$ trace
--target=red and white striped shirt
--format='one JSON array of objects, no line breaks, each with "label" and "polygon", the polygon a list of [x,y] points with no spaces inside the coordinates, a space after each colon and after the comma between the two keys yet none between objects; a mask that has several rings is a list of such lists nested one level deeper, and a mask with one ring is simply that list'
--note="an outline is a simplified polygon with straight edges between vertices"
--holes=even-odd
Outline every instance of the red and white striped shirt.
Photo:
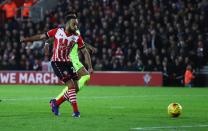
[{"label": "red and white striped shirt", "polygon": [[51,60],[54,61],[61,61],[66,62],[70,61],[70,59],[69,54],[72,48],[76,43],[78,44],[78,48],[80,48],[84,47],[84,43],[82,37],[80,35],[72,34],[67,34],[64,30],[63,28],[56,28],[47,32],[47,36],[50,37],[54,37],[53,50],[53,54]]}]

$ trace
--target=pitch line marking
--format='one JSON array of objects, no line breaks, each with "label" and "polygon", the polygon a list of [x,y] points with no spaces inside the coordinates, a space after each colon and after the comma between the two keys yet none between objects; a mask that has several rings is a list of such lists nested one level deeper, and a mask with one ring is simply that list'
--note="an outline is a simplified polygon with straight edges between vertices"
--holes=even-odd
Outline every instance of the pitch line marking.
[{"label": "pitch line marking", "polygon": [[155,130],[164,129],[168,129],[183,128],[203,128],[208,127],[208,125],[192,125],[194,126],[188,125],[185,125],[181,126],[167,126],[153,127],[143,127],[131,128],[131,130]]},{"label": "pitch line marking", "polygon": [[[117,99],[124,98],[139,98],[144,97],[142,98],[149,97],[147,98],[158,97],[166,97],[171,95],[145,95],[131,96],[127,96],[123,95],[125,96],[94,96],[88,97],[90,96],[86,97],[88,96],[77,96],[81,99],[112,99],[112,98],[114,99],[119,98]],[[33,100],[44,100],[53,98],[52,96],[50,97],[31,97],[15,98],[10,98],[2,97],[1,100],[3,101],[7,100],[5,101],[15,101],[19,100],[17,101]],[[178,96],[189,97],[207,97],[208,95],[173,95],[172,97]]]}]

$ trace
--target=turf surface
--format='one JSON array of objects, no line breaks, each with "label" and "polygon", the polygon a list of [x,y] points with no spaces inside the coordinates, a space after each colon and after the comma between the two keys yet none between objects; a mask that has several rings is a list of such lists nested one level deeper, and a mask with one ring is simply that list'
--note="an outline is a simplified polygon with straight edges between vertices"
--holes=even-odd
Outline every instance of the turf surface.
[{"label": "turf surface", "polygon": [[[85,87],[78,95],[78,102],[81,114],[81,118],[75,119],[71,117],[72,110],[68,102],[65,102],[60,109],[61,115],[57,117],[52,114],[49,105],[49,100],[56,95],[62,90],[63,86],[43,86],[21,85],[0,85],[0,131],[131,131],[136,130],[177,131],[208,131],[208,88],[170,88],[164,87],[160,88],[150,87]],[[178,118],[170,118],[167,114],[167,106],[172,102],[179,102],[183,107],[182,115]]]}]

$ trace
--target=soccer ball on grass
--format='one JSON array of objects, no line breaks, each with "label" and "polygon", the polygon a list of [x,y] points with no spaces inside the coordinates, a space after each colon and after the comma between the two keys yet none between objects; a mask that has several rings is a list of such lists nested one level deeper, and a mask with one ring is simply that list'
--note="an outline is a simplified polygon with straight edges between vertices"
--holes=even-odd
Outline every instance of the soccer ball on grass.
[{"label": "soccer ball on grass", "polygon": [[168,107],[168,114],[172,117],[179,117],[181,115],[182,111],[182,106],[178,103],[171,103]]}]

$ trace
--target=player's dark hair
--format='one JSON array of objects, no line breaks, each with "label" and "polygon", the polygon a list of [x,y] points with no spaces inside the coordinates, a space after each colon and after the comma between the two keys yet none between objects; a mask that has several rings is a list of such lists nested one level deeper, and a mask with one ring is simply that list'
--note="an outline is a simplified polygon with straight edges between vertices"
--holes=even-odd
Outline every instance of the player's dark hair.
[{"label": "player's dark hair", "polygon": [[78,16],[77,12],[73,11],[70,11],[64,14],[68,16],[69,15],[74,16],[75,14],[76,18]]},{"label": "player's dark hair", "polygon": [[65,23],[72,19],[77,19],[77,17],[76,16],[68,15],[65,17]]}]

